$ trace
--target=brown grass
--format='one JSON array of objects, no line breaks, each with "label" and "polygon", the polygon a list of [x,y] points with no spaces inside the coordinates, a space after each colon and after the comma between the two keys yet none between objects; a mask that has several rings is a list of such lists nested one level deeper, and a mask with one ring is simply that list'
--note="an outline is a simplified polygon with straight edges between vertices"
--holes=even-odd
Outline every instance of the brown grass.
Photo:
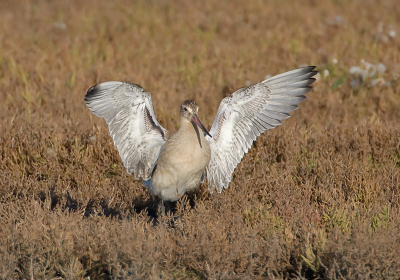
[{"label": "brown grass", "polygon": [[[0,142],[0,279],[160,279],[400,279],[400,273],[400,141],[400,89],[398,75],[400,71],[400,36],[389,37],[390,26],[400,34],[398,0],[378,1],[221,1],[53,1],[0,1]],[[228,190],[210,195],[206,184],[177,203],[175,212],[166,217],[155,217],[157,201],[133,176],[127,175],[103,120],[94,116],[82,101],[88,87],[103,81],[120,80],[138,83],[151,92],[156,116],[162,125],[173,132],[178,126],[178,107],[183,100],[193,98],[200,106],[200,118],[209,128],[222,98],[243,85],[260,81],[266,76],[294,69],[303,64],[316,65],[320,71],[329,70],[330,75],[319,80],[308,98],[284,125],[262,135],[238,167]],[[388,70],[351,87],[351,82],[360,78],[349,73],[351,66],[361,66],[360,59],[376,64],[383,63]],[[379,77],[387,82],[370,87],[370,81]]]}]

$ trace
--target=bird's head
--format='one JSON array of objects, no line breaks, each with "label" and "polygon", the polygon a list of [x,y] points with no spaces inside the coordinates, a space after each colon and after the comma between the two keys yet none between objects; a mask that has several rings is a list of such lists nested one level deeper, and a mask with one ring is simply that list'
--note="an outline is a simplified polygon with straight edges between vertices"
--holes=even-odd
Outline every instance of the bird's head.
[{"label": "bird's head", "polygon": [[199,119],[197,115],[199,108],[199,107],[195,101],[191,100],[186,100],[181,104],[180,113],[180,117],[188,121],[202,129],[204,133],[211,137],[211,136],[204,126],[202,124]]}]

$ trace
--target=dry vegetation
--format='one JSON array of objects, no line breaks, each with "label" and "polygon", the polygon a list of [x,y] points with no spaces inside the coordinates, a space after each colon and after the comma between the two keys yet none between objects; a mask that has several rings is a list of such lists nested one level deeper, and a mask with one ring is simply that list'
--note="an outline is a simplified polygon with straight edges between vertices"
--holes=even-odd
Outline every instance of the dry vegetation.
[{"label": "dry vegetation", "polygon": [[[380,1],[205,1],[38,1],[0,1],[0,216],[0,279],[191,279],[400,279],[400,123],[400,79],[399,25],[400,6],[397,0]],[[194,194],[178,202],[175,211],[166,217],[156,217],[157,202],[142,185],[126,173],[104,121],[94,116],[82,101],[88,87],[103,81],[120,80],[138,83],[152,93],[156,116],[162,125],[173,132],[178,126],[178,107],[183,100],[193,98],[200,106],[200,118],[209,128],[222,98],[239,87],[305,64],[317,66],[322,74],[308,98],[284,125],[262,135],[238,167],[228,190],[210,195],[205,184]],[[374,64],[382,63],[387,69],[364,78],[349,72],[352,66],[367,67],[361,63],[361,59]]]}]

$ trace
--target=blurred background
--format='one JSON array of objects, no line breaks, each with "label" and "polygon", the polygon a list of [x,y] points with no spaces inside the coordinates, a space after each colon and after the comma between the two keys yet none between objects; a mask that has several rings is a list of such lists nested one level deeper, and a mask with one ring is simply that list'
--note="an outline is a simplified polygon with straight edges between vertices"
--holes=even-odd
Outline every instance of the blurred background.
[{"label": "blurred background", "polygon": [[[396,0],[268,1],[122,1],[46,1],[0,1],[0,216],[0,278],[5,279],[259,279],[352,279],[364,277],[398,279],[400,270],[399,231],[400,109],[400,53],[399,24],[400,6]],[[194,99],[200,106],[199,116],[206,127],[210,128],[222,99],[237,89],[305,65],[316,65],[319,72],[313,91],[307,94],[308,98],[283,125],[262,135],[237,168],[229,188],[220,194],[208,194],[207,183],[175,205],[177,210],[168,217],[156,218],[157,202],[142,185],[126,172],[103,119],[94,116],[83,101],[87,89],[97,83],[114,80],[136,83],[151,93],[156,117],[163,127],[172,132],[179,127],[179,106],[185,99]]]}]

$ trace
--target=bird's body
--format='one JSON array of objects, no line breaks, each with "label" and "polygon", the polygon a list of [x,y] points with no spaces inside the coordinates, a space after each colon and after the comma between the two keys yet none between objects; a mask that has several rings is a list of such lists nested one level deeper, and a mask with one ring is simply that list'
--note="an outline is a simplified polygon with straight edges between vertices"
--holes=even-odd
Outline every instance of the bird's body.
[{"label": "bird's body", "polygon": [[239,89],[222,100],[210,132],[206,130],[197,116],[199,108],[194,101],[188,100],[182,103],[180,110],[180,127],[177,132],[171,135],[156,121],[151,101],[151,95],[138,85],[120,82],[105,82],[92,87],[88,90],[85,100],[89,108],[97,115],[104,118],[109,126],[110,132],[128,173],[134,172],[136,178],[142,180],[151,193],[159,197],[164,201],[176,201],[188,191],[193,190],[207,177],[211,193],[216,188],[218,192],[228,187],[234,170],[257,136],[267,130],[280,125],[282,120],[288,118],[290,112],[298,108],[297,104],[305,100],[305,94],[312,89],[310,85],[316,80],[312,78],[316,73],[312,65],[278,75],[251,86]]},{"label": "bird's body", "polygon": [[171,136],[164,145],[158,159],[156,168],[151,179],[145,183],[152,194],[156,195],[166,201],[177,201],[182,195],[198,186],[210,160],[211,154],[210,146],[206,140],[203,133],[197,134],[194,125],[185,119],[181,117],[181,125],[178,131]]}]

